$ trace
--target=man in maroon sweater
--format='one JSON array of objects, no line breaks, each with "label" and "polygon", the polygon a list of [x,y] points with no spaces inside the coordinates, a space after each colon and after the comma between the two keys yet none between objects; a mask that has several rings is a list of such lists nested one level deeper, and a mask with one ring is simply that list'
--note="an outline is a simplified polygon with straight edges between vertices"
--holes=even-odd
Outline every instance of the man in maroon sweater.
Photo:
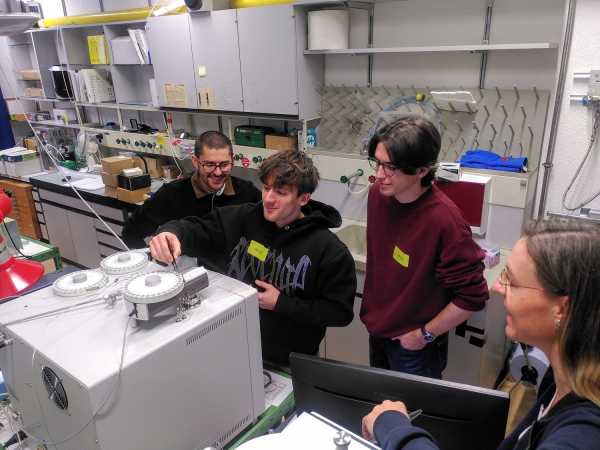
[{"label": "man in maroon sweater", "polygon": [[368,202],[367,235],[367,263],[361,317],[370,334],[370,358],[372,366],[437,378],[441,378],[447,359],[448,331],[469,318],[474,312],[483,309],[489,296],[486,282],[483,275],[483,252],[473,240],[470,229],[457,206],[433,184],[436,164],[440,148],[441,137],[432,123],[420,116],[406,116],[382,128],[372,139],[369,145],[369,159],[376,172],[377,181],[370,192]]}]

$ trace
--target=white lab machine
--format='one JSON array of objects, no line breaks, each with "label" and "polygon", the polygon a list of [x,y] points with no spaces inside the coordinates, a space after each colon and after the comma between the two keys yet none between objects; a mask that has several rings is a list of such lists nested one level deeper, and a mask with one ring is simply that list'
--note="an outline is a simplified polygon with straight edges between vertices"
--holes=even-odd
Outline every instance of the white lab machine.
[{"label": "white lab machine", "polygon": [[[146,320],[137,320],[126,298],[125,287],[136,279],[143,279],[161,268],[152,262],[132,273],[96,275],[103,269],[68,276],[62,282],[0,305],[0,331],[5,347],[0,349],[0,367],[4,375],[12,406],[18,413],[23,429],[30,435],[45,440],[49,448],[60,450],[204,449],[209,446],[221,448],[261,414],[265,408],[257,297],[255,289],[229,277],[208,272],[209,286],[201,291],[183,316],[176,314],[177,304],[173,303]],[[63,294],[88,284],[87,293],[69,297]]]}]

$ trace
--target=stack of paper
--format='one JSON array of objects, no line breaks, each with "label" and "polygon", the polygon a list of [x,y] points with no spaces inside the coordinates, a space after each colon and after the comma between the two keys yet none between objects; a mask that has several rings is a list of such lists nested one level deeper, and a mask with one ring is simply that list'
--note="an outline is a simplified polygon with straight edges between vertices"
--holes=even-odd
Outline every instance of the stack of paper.
[{"label": "stack of paper", "polygon": [[146,38],[145,31],[140,29],[128,29],[128,32],[141,64],[150,64],[149,47]]}]

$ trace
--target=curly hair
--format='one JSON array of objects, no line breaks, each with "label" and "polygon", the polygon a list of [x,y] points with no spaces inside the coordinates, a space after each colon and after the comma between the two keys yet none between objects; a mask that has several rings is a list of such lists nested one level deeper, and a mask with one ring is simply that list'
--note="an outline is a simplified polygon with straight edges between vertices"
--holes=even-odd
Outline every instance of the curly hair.
[{"label": "curly hair", "polygon": [[306,193],[313,193],[318,186],[319,178],[319,173],[312,160],[308,155],[301,151],[295,150],[289,150],[276,153],[264,160],[259,169],[259,178],[264,184],[270,179],[275,188],[286,186],[296,187],[299,195]]}]

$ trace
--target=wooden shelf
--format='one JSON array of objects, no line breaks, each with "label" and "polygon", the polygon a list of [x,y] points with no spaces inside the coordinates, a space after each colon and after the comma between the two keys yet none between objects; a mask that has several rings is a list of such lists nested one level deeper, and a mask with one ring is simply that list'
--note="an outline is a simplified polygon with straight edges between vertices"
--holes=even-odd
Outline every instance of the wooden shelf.
[{"label": "wooden shelf", "polygon": [[490,44],[456,45],[399,47],[367,48],[339,49],[309,50],[304,51],[304,55],[319,54],[332,54],[361,55],[395,53],[399,54],[404,53],[450,52],[468,52],[491,51],[514,50],[528,50],[551,49],[558,48],[558,44],[550,42],[543,42],[541,43],[524,43]]}]

